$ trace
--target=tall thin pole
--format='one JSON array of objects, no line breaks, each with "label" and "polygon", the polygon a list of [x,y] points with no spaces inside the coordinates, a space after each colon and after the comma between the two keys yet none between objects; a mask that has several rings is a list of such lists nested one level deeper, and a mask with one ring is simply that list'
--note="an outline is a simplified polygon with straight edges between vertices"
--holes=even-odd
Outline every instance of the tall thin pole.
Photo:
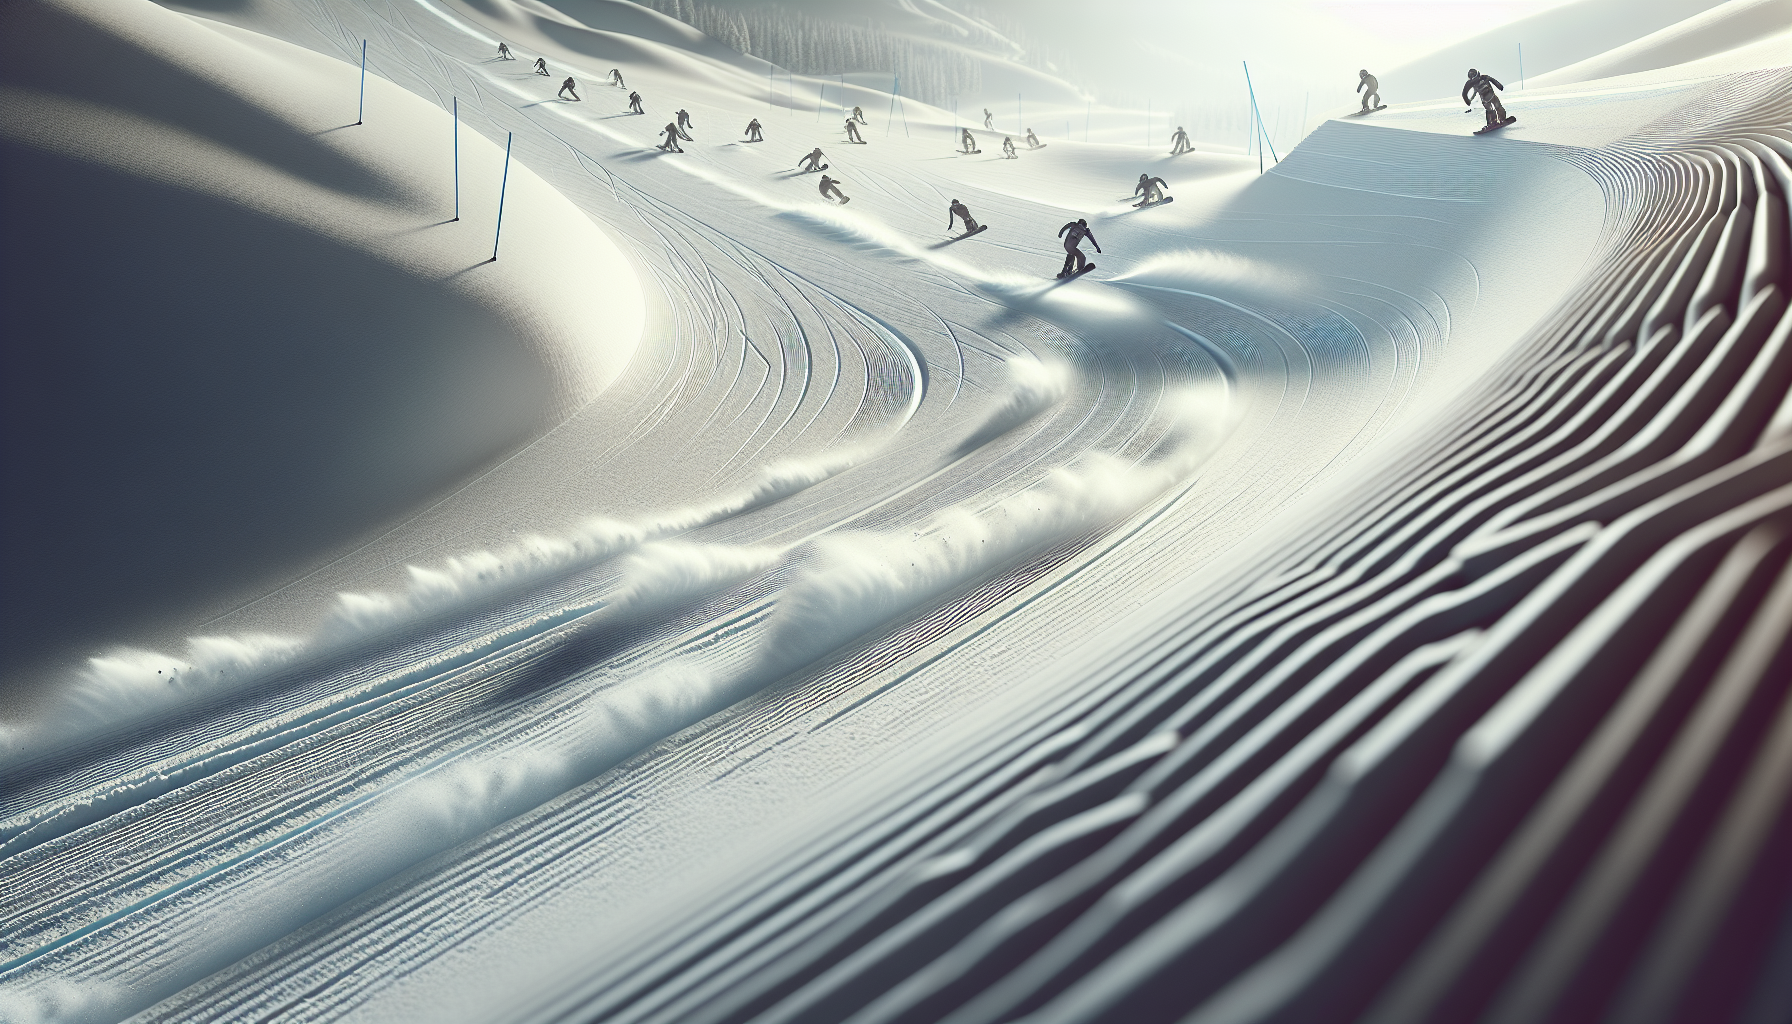
[{"label": "tall thin pole", "polygon": [[[1260,107],[1255,99],[1253,86],[1248,72],[1248,62],[1242,62],[1247,81],[1247,89],[1250,93],[1252,109],[1255,116],[1257,130],[1262,143],[1268,146],[1271,155],[1279,164],[1279,157],[1275,154],[1273,143],[1267,137],[1261,116]],[[1263,145],[1259,145],[1260,173],[1262,173],[1262,155]]]},{"label": "tall thin pole", "polygon": [[892,87],[890,108],[887,114],[886,121],[886,138],[889,134],[891,123],[894,119],[895,115],[896,98],[899,91],[899,75],[893,74],[893,83]]},{"label": "tall thin pole", "polygon": [[365,80],[367,42],[364,38],[362,50],[360,85],[360,95],[356,125],[362,125],[364,118]]},{"label": "tall thin pole", "polygon": [[1524,90],[1524,76],[1522,50],[1522,43],[1518,43],[1518,53],[1521,84],[1521,90]]},{"label": "tall thin pole", "polygon": [[497,227],[494,238],[494,250],[491,260],[496,261],[498,257],[499,242],[501,238],[501,229],[505,195],[507,188],[507,180],[513,137],[513,133],[507,133],[506,157],[503,175],[501,182],[500,200],[497,217]]},{"label": "tall thin pole", "polygon": [[457,222],[460,218],[459,185],[458,158],[458,99],[454,96],[453,101],[454,127],[453,140],[454,174],[454,194],[455,214],[453,220]]}]

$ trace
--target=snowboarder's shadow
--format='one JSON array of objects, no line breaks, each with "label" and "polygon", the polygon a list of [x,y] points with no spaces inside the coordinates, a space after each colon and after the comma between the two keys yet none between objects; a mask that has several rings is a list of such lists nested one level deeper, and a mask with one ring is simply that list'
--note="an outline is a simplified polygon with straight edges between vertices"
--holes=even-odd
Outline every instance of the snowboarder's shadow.
[{"label": "snowboarder's shadow", "polygon": [[326,134],[328,134],[351,127],[356,127],[360,123],[348,123],[317,131],[312,133],[313,137],[317,137]]},{"label": "snowboarder's shadow", "polygon": [[523,105],[522,109],[526,109],[535,106],[563,102],[575,102],[577,101],[565,100],[558,98],[545,99],[528,104]]},{"label": "snowboarder's shadow", "polygon": [[598,119],[612,119],[620,117],[635,116],[639,113],[645,112],[624,111],[619,113],[608,115],[604,115]]}]

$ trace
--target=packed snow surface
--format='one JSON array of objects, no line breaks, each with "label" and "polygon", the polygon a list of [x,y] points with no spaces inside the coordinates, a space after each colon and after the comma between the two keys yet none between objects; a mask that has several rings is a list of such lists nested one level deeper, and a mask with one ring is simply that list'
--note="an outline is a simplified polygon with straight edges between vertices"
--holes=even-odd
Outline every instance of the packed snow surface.
[{"label": "packed snow surface", "polygon": [[[1592,1019],[1583,1008],[1675,1006],[1709,984],[1700,943],[1734,932],[1724,880],[1774,860],[1761,812],[1783,796],[1772,725],[1784,621],[1792,348],[1784,315],[1792,86],[1749,37],[1779,6],[1738,0],[1668,29],[1648,22],[1506,102],[1519,122],[1484,138],[1447,90],[1326,123],[1266,165],[1198,138],[1184,156],[1055,130],[1089,110],[1073,95],[971,121],[853,80],[793,76],[626,0],[285,0],[158,6],[144,0],[32,0],[0,9],[0,144],[5,146],[9,483],[8,632],[17,701],[0,713],[0,1020],[1298,1020],[1336,1008],[1386,1019]],[[1642,872],[1690,779],[1706,779],[1712,853]],[[1636,750],[1602,811],[1611,838],[1549,831],[1601,785],[1596,753]],[[1526,856],[1552,842],[1593,855],[1602,884],[1568,897]],[[1095,272],[1061,281],[1061,228],[1084,219]],[[1665,930],[1605,941],[1646,890]],[[816,148],[850,203],[828,197],[797,163]],[[1174,204],[1136,206],[1139,175],[1167,178]],[[1626,725],[1698,704],[1700,729]],[[1719,773],[1708,737],[1739,729]],[[989,230],[960,238],[954,199]],[[1485,953],[1506,988],[1464,972]]]}]

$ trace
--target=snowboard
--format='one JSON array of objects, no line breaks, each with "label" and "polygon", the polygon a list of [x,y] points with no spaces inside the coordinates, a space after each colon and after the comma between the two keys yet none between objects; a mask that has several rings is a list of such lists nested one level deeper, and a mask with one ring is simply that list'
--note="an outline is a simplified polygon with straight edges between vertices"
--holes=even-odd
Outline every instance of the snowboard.
[{"label": "snowboard", "polygon": [[829,169],[829,164],[824,163],[813,169],[799,169],[799,173],[815,173]]},{"label": "snowboard", "polygon": [[1040,149],[1047,148],[1048,144],[1040,143],[1036,145],[1030,145],[1028,149]]},{"label": "snowboard", "polygon": [[951,240],[956,241],[971,237],[988,229],[989,225],[985,224],[981,224],[976,228],[955,237]]},{"label": "snowboard", "polygon": [[981,148],[967,152],[958,150],[957,155],[976,155],[982,153]]},{"label": "snowboard", "polygon": [[1503,121],[1496,124],[1487,125],[1475,131],[1475,135],[1485,134],[1499,129],[1514,123],[1517,119],[1515,115],[1508,115]]},{"label": "snowboard", "polygon": [[1165,205],[1174,202],[1174,196],[1167,196],[1162,199],[1155,202],[1138,204],[1133,207],[1136,209],[1141,209],[1154,207],[1160,205]]},{"label": "snowboard", "polygon": [[867,144],[864,140],[848,140],[847,144]]},{"label": "snowboard", "polygon": [[1086,264],[1081,270],[1065,275],[1060,275],[1058,279],[1063,280],[1070,280],[1084,275],[1096,269],[1096,265],[1092,262]]},{"label": "snowboard", "polygon": [[1360,110],[1347,115],[1349,117],[1357,117],[1364,116],[1371,113],[1386,109],[1387,104],[1382,104],[1373,108],[1365,110]]}]

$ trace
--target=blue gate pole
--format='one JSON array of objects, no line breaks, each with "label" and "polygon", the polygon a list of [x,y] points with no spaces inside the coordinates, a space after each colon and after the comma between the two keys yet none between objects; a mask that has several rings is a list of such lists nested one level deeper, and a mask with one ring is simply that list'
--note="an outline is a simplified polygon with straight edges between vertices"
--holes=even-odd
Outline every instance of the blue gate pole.
[{"label": "blue gate pole", "polygon": [[453,101],[454,129],[453,136],[454,188],[454,204],[455,214],[453,220],[457,222],[460,218],[458,158],[458,99],[454,96]]},{"label": "blue gate pole", "polygon": [[1254,86],[1252,86],[1248,70],[1248,62],[1242,62],[1247,80],[1247,87],[1251,97],[1251,103],[1257,126],[1259,141],[1260,173],[1262,173],[1262,155],[1263,145],[1267,144],[1271,155],[1279,164],[1279,158],[1274,151],[1273,142],[1269,140],[1261,118],[1260,109],[1254,96]]},{"label": "blue gate pole", "polygon": [[365,81],[367,42],[364,38],[362,50],[360,86],[360,95],[356,125],[362,125],[364,118]]},{"label": "blue gate pole", "polygon": [[507,133],[506,158],[501,186],[500,199],[497,218],[497,228],[494,239],[494,249],[491,261],[496,261],[498,257],[498,251],[501,234],[502,216],[507,185],[507,181],[513,137],[513,133]]}]

